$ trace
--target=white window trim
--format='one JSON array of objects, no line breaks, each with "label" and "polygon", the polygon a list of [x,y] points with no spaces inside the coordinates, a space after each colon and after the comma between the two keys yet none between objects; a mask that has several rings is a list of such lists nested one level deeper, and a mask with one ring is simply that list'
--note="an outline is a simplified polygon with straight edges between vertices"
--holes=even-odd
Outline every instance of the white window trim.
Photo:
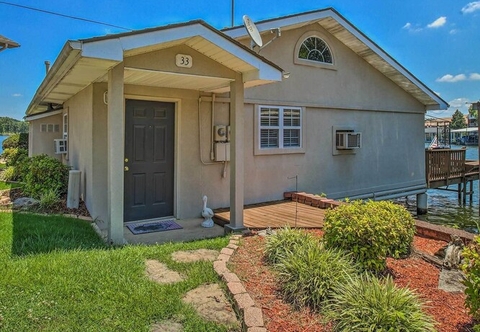
[{"label": "white window trim", "polygon": [[[254,138],[254,155],[266,155],[289,154],[304,154],[306,151],[306,110],[304,107],[281,105],[255,105],[254,124],[255,131]],[[260,116],[261,114],[260,109],[263,107],[274,108],[278,108],[282,109],[285,108],[300,109],[301,124],[300,133],[301,147],[292,147],[270,148],[260,148],[261,140],[261,133]],[[284,125],[280,126],[280,130],[283,130],[283,126]],[[282,135],[279,135],[279,139],[281,139]]]},{"label": "white window trim", "polygon": [[[300,65],[312,66],[314,67],[333,70],[337,70],[336,57],[335,53],[332,47],[332,44],[328,37],[318,31],[308,31],[303,34],[297,41],[294,51],[294,63]],[[322,39],[327,45],[330,51],[332,58],[332,64],[310,60],[299,58],[298,56],[300,48],[305,40],[310,37],[314,37]]]}]

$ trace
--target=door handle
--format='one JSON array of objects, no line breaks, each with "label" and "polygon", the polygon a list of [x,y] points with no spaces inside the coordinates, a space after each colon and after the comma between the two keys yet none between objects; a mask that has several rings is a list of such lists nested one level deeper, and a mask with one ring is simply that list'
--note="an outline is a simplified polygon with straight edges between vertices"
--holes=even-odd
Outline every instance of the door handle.
[{"label": "door handle", "polygon": [[124,169],[125,171],[129,171],[129,167],[127,166],[125,166]]}]

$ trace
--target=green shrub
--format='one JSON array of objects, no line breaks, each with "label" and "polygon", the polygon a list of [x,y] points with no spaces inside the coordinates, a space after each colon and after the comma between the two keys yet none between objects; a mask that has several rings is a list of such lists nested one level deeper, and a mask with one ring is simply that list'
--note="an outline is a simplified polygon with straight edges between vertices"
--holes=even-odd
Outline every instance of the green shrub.
[{"label": "green shrub", "polygon": [[5,168],[1,174],[0,172],[0,180],[3,181],[11,181],[15,180],[15,167],[11,166],[9,166]]},{"label": "green shrub", "polygon": [[470,313],[475,319],[480,320],[480,236],[476,236],[472,242],[463,250],[464,263],[462,265],[462,269],[466,276],[464,282],[466,287],[465,292],[466,297],[465,304],[468,309],[469,309]]},{"label": "green shrub", "polygon": [[433,319],[422,311],[423,305],[416,295],[406,288],[397,288],[391,277],[381,280],[368,274],[351,279],[337,287],[334,295],[325,307],[325,317],[333,322],[333,331],[345,332],[356,331],[374,331],[417,332],[435,331]]},{"label": "green shrub", "polygon": [[304,245],[306,241],[307,242],[314,242],[318,243],[320,241],[312,235],[307,233],[303,230],[293,229],[289,227],[285,227],[284,229],[278,230],[276,234],[267,237],[267,240],[265,248],[265,257],[266,261],[273,264],[277,263],[281,260],[288,254],[297,251],[298,246]]},{"label": "green shrub", "polygon": [[25,192],[34,198],[38,199],[49,190],[55,191],[58,195],[62,195],[66,193],[68,184],[68,179],[69,167],[63,164],[57,159],[44,155],[40,155],[31,158],[28,167],[25,177]]},{"label": "green shrub", "polygon": [[3,151],[1,157],[6,160],[5,161],[7,166],[16,166],[27,158],[28,158],[28,152],[26,149],[20,148],[8,148]]},{"label": "green shrub", "polygon": [[3,141],[2,146],[3,150],[10,148],[21,148],[27,150],[28,150],[28,142],[29,138],[28,133],[21,133],[19,134],[14,134],[10,136]]},{"label": "green shrub", "polygon": [[296,252],[290,252],[275,265],[279,278],[284,298],[298,308],[305,306],[311,307],[313,311],[318,311],[325,300],[327,300],[338,285],[345,282],[352,275],[357,273],[358,269],[345,253],[339,250],[324,248],[323,244],[310,241],[306,241],[304,245],[298,246]]},{"label": "green shrub", "polygon": [[406,209],[391,202],[385,201],[376,202],[372,201],[365,202],[355,201],[327,211],[324,222],[324,240],[328,248],[339,248],[343,250],[352,252],[354,259],[366,270],[377,272],[384,270],[386,266],[386,257],[390,256],[396,258],[409,254],[412,246],[415,229],[415,221]]}]

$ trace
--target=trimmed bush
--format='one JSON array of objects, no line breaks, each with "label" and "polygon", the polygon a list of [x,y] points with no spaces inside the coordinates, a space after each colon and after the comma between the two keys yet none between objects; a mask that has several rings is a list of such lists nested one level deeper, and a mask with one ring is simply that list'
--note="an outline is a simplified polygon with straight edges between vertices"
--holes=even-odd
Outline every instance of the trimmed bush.
[{"label": "trimmed bush", "polygon": [[290,252],[275,265],[279,278],[285,300],[291,303],[298,308],[306,306],[310,307],[313,311],[319,311],[323,303],[329,298],[336,288],[350,278],[350,275],[357,273],[358,269],[345,253],[339,250],[331,249],[327,249],[320,243],[306,240],[303,245],[297,247],[296,252]]},{"label": "trimmed bush", "polygon": [[352,253],[355,260],[366,270],[374,272],[382,272],[386,266],[386,256],[398,258],[409,254],[412,246],[415,229],[415,220],[405,208],[388,201],[355,201],[327,211],[324,222],[324,240],[328,248],[339,248]]},{"label": "trimmed bush", "polygon": [[325,317],[333,322],[333,331],[343,332],[360,331],[374,331],[417,332],[435,331],[433,319],[422,311],[423,305],[416,295],[406,288],[398,288],[390,277],[382,280],[367,274],[360,277],[352,278],[337,287],[336,291],[331,300],[325,307]]},{"label": "trimmed bush", "polygon": [[28,133],[21,133],[19,134],[15,134],[11,135],[2,142],[2,146],[3,150],[10,148],[21,148],[27,150],[28,150],[28,142],[29,138]]},{"label": "trimmed bush", "polygon": [[52,190],[61,196],[67,192],[69,167],[65,165],[57,159],[44,155],[40,155],[31,158],[25,178],[25,187],[24,189],[26,193],[39,200],[40,196],[50,190]]},{"label": "trimmed bush", "polygon": [[287,254],[293,253],[298,251],[298,247],[303,245],[307,242],[314,242],[318,245],[319,240],[312,235],[301,230],[289,228],[288,226],[277,231],[277,233],[268,237],[265,248],[265,257],[266,261],[270,263],[275,264],[284,259]]},{"label": "trimmed bush", "polygon": [[[462,269],[466,277],[463,284],[466,286],[465,293],[466,297],[465,304],[474,318],[480,321],[480,236],[476,236],[472,242],[463,250],[464,263],[462,265]],[[480,325],[476,328],[480,331]]]}]

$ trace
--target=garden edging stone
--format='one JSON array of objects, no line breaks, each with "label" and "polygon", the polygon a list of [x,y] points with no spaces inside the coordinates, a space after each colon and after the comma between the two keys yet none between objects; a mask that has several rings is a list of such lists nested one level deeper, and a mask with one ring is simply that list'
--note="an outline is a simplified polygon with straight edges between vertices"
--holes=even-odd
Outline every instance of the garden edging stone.
[{"label": "garden edging stone", "polygon": [[227,264],[233,254],[238,247],[241,235],[232,235],[230,238],[229,244],[222,250],[217,259],[213,264],[214,269],[219,276],[227,283],[227,290],[231,298],[233,299],[235,307],[242,317],[242,325],[245,332],[267,332],[265,325],[261,308],[257,307],[240,280],[237,275],[228,269]]}]

